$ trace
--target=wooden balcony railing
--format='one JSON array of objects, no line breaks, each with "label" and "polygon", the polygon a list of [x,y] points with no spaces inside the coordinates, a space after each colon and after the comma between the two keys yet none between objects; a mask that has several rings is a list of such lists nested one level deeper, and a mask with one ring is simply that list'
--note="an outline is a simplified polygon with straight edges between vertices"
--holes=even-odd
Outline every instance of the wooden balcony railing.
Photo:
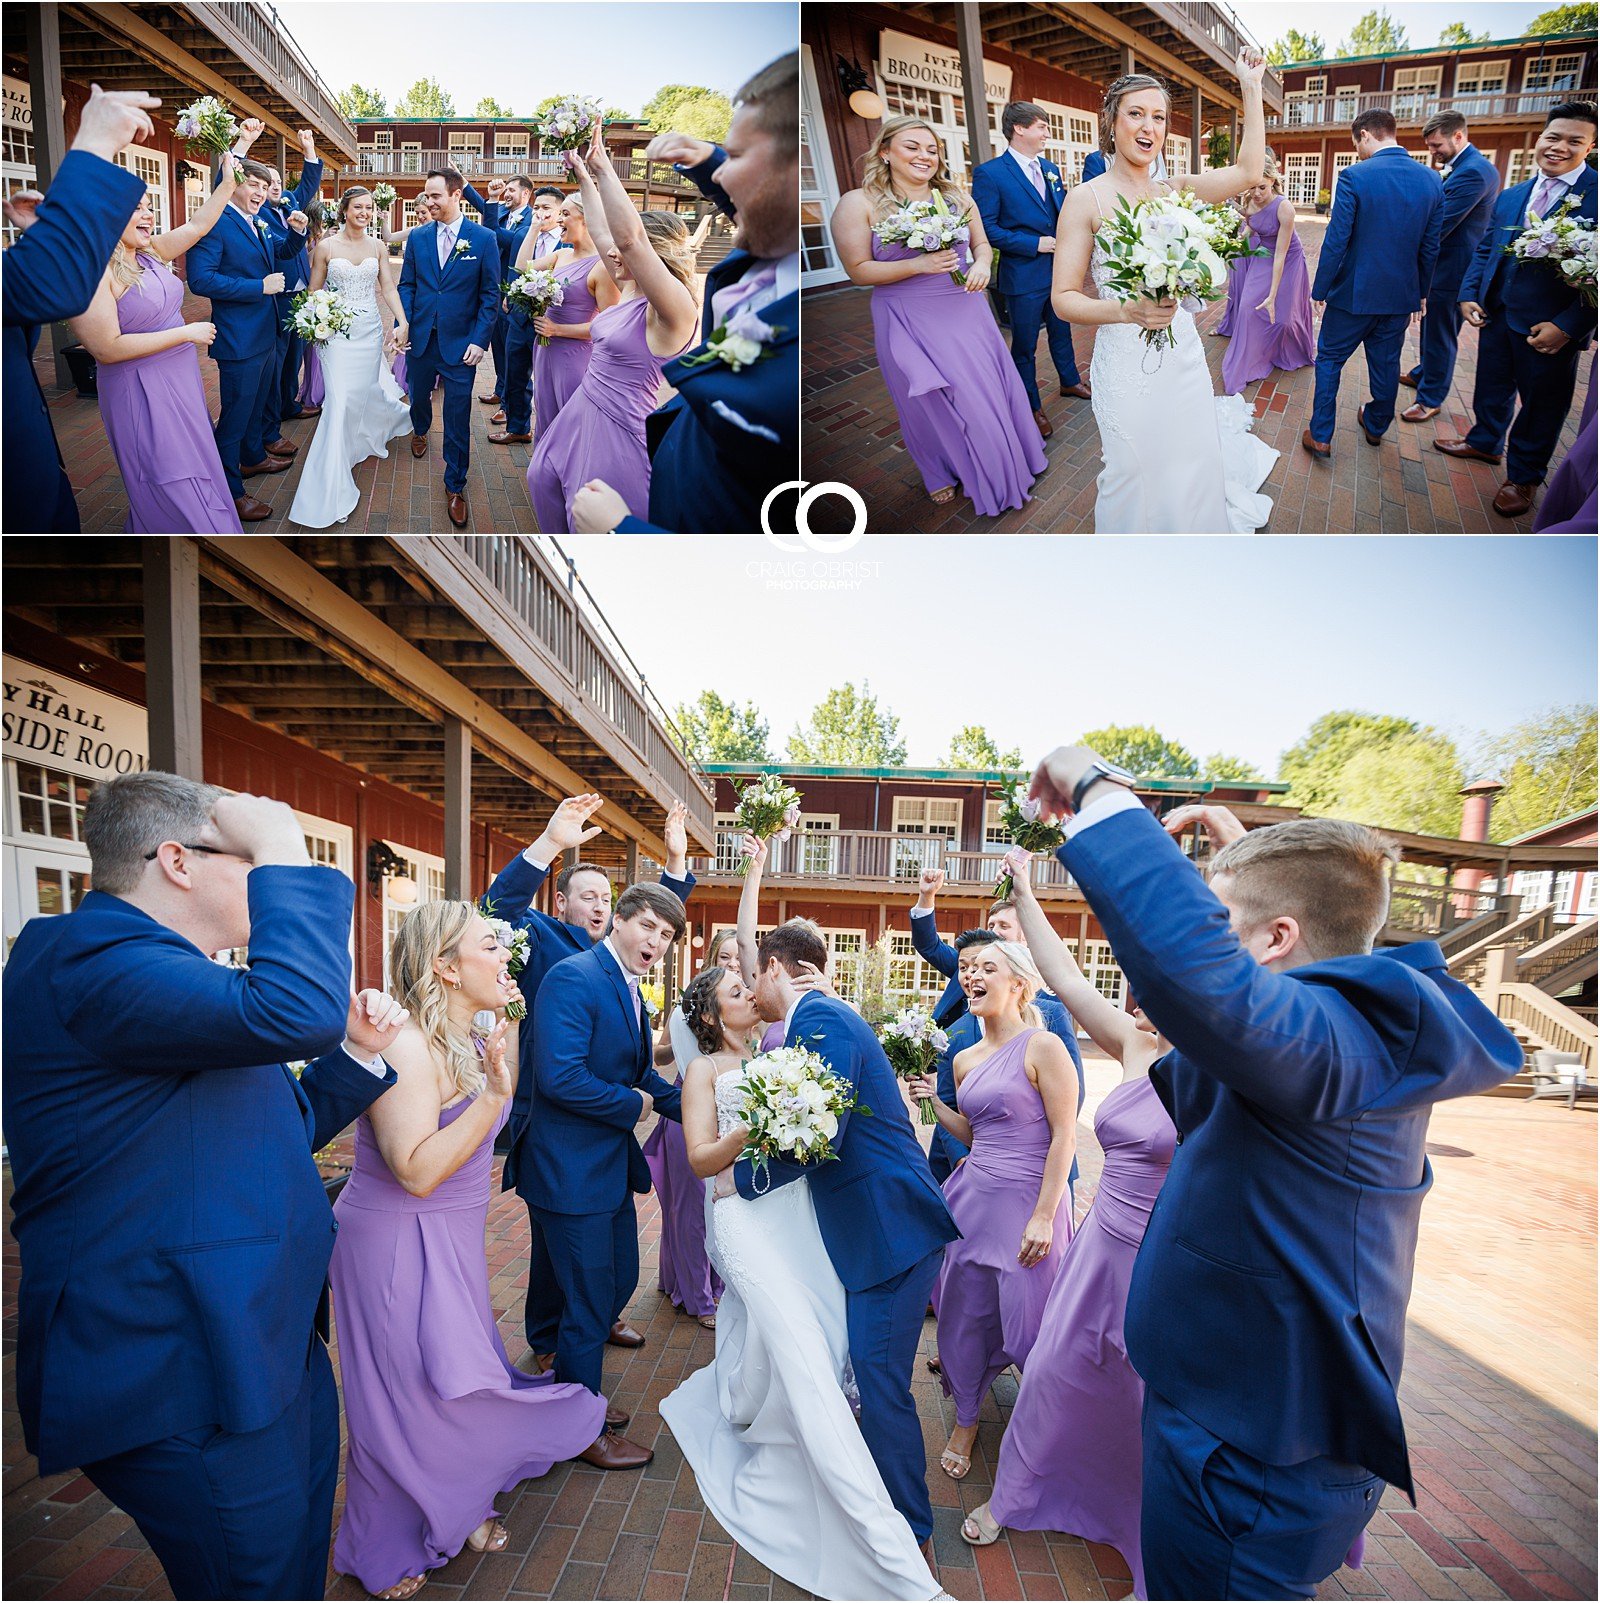
[{"label": "wooden balcony railing", "polygon": [[[1188,31],[1203,34],[1215,42],[1227,62],[1235,60],[1242,45],[1248,44],[1259,49],[1260,45],[1228,7],[1209,0],[1168,0],[1152,9],[1180,19]],[[1268,67],[1264,79],[1264,94],[1270,104],[1282,93],[1281,77],[1277,69]]]},{"label": "wooden balcony railing", "polygon": [[1269,144],[1272,130],[1317,130],[1335,127],[1346,129],[1356,116],[1370,110],[1388,110],[1402,126],[1419,127],[1440,110],[1455,110],[1477,121],[1521,117],[1542,119],[1549,107],[1573,98],[1574,90],[1537,90],[1514,93],[1475,93],[1442,95],[1429,89],[1408,90],[1306,97],[1287,92],[1282,117],[1269,117]]},{"label": "wooden balcony railing", "polygon": [[[572,178],[560,155],[487,156],[475,151],[449,150],[398,150],[380,149],[364,144],[359,147],[359,161],[342,169],[342,180],[347,184],[358,180],[424,176],[431,169],[452,165],[471,183],[525,173],[536,181],[572,185]],[[698,194],[695,184],[667,164],[645,161],[642,156],[612,155],[613,168],[625,184],[644,186],[658,192]]]},{"label": "wooden balcony railing", "polygon": [[1470,920],[1495,910],[1499,899],[1494,892],[1481,890],[1469,892],[1446,885],[1440,886],[1392,879],[1389,915],[1386,930],[1391,933],[1425,938],[1442,934]]}]

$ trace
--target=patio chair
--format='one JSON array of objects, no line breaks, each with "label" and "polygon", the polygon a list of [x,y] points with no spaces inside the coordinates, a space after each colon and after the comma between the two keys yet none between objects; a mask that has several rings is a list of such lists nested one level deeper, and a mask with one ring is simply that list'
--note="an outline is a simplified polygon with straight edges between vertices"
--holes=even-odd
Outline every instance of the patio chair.
[{"label": "patio chair", "polygon": [[1528,1101],[1545,1097],[1565,1097],[1568,1109],[1573,1110],[1580,1099],[1600,1103],[1600,1086],[1588,1079],[1579,1054],[1539,1048],[1534,1054],[1531,1072],[1534,1083]]}]

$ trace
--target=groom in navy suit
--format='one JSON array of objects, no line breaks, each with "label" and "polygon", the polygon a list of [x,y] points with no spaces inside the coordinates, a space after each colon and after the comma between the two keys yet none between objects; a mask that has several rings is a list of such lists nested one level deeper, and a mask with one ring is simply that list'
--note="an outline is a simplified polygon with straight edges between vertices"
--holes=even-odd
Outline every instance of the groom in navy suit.
[{"label": "groom in navy suit", "polygon": [[1596,108],[1592,102],[1571,102],[1551,108],[1534,150],[1538,176],[1503,192],[1460,289],[1462,315],[1479,330],[1478,361],[1473,403],[1475,426],[1464,438],[1436,438],[1435,448],[1448,455],[1498,464],[1506,448],[1506,480],[1492,503],[1498,514],[1514,518],[1527,513],[1544,478],[1572,400],[1580,353],[1587,348],[1596,325],[1596,312],[1549,262],[1512,258],[1506,250],[1534,216],[1545,219],[1570,200],[1574,217],[1596,226],[1596,173],[1586,161],[1596,142]]},{"label": "groom in navy suit", "polygon": [[1083,748],[1058,748],[1039,765],[1031,790],[1053,814],[1072,816],[1058,858],[1082,888],[1146,1014],[1173,1048],[1151,1069],[1151,1081],[1178,1130],[1178,1148],[1135,1262],[1126,1311],[1127,1355],[1144,1381],[1142,1550],[1148,1594],[1156,1598],[1311,1598],[1376,1512],[1385,1480],[1412,1496],[1412,1478],[1398,1396],[1421,1203],[1432,1181],[1425,1141],[1434,1103],[1487,1090],[1521,1069],[1521,1046],[1475,995],[1450,976],[1438,945],[1425,940],[1375,954],[1371,944],[1387,918],[1393,845],[1363,825],[1309,818],[1247,832],[1225,809],[1207,809],[1200,820],[1219,850],[1206,882],[1130,788],[1134,778]]},{"label": "groom in navy suit", "polygon": [[[328,1355],[325,1282],[336,1227],[313,1155],[396,1082],[381,1056],[407,1015],[378,991],[351,998],[349,940],[355,887],[343,874],[310,862],[300,825],[287,805],[155,771],[124,776],[95,787],[82,818],[95,887],[69,915],[34,918],[23,927],[4,970],[4,1126],[15,1183],[12,1229],[20,1248],[16,1388],[24,1436],[45,1477],[76,1466],[138,1524],[178,1598],[322,1598],[339,1456],[339,1405]],[[248,946],[247,968],[215,963],[205,954]],[[296,1078],[286,1061],[313,1059]]]},{"label": "groom in navy suit", "polygon": [[[960,1237],[905,1111],[899,1085],[872,1029],[847,1004],[793,985],[805,962],[823,970],[828,955],[821,938],[801,924],[785,924],[760,938],[754,998],[765,1021],[786,1023],[785,1045],[813,1050],[850,1086],[863,1116],[844,1115],[833,1145],[838,1160],[810,1167],[774,1158],[761,1191],[808,1177],[821,1237],[845,1290],[848,1343],[861,1401],[860,1428],[890,1498],[928,1553],[933,1526],[926,1476],[926,1453],[910,1381],[930,1295],[947,1242]],[[735,1163],[733,1180],[741,1197],[760,1195],[750,1162]]]},{"label": "groom in navy suit", "polygon": [[1041,323],[1047,328],[1050,352],[1060,380],[1060,395],[1089,399],[1090,388],[1080,377],[1073,348],[1071,326],[1053,312],[1050,302],[1057,220],[1066,195],[1059,168],[1041,155],[1049,136],[1048,114],[1036,104],[1020,101],[1007,104],[1002,114],[1002,130],[1009,146],[1003,154],[979,165],[972,174],[971,191],[990,243],[999,254],[998,289],[1006,300],[1011,332],[1011,353],[1042,436],[1049,439],[1054,430],[1042,406],[1036,375],[1036,351]]},{"label": "groom in navy suit", "polygon": [[1416,162],[1395,141],[1395,117],[1380,109],[1361,113],[1352,124],[1352,137],[1360,159],[1342,175],[1317,265],[1312,300],[1322,306],[1312,418],[1301,439],[1305,450],[1316,457],[1330,457],[1341,369],[1359,345],[1365,347],[1371,397],[1357,413],[1367,443],[1377,446],[1394,418],[1402,348],[1408,323],[1423,313],[1438,258],[1444,199],[1440,178]]},{"label": "groom in navy suit", "polygon": [[464,217],[461,209],[463,177],[449,167],[429,171],[423,192],[432,220],[414,229],[408,237],[398,290],[410,331],[407,363],[413,431],[411,449],[414,459],[426,456],[433,414],[432,393],[436,376],[442,375],[445,388],[445,482],[448,517],[455,528],[464,528],[470,516],[466,493],[469,461],[473,373],[489,349],[500,297],[500,246],[494,233]]}]

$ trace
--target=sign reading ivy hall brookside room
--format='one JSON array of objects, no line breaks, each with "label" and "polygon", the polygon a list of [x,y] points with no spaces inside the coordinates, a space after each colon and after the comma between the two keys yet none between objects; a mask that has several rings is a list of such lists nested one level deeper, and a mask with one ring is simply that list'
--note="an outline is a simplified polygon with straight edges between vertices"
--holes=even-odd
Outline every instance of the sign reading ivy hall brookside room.
[{"label": "sign reading ivy hall brookside room", "polygon": [[143,707],[72,680],[52,671],[7,655],[3,660],[4,705],[3,720],[3,757],[29,762],[96,781],[147,769],[147,714]]},{"label": "sign reading ivy hall brookside room", "polygon": [[[914,85],[962,95],[961,57],[958,51],[893,30],[883,29],[880,33],[879,75],[886,81]],[[982,64],[987,101],[1004,103],[1011,99],[1012,68],[985,58]]]}]

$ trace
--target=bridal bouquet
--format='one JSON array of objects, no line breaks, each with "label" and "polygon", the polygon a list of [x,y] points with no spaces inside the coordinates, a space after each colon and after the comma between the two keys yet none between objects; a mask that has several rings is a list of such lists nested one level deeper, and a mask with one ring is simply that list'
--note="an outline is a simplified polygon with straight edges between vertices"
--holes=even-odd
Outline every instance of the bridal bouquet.
[{"label": "bridal bouquet", "polygon": [[[948,1045],[947,1033],[934,1023],[931,1011],[925,1005],[913,1004],[902,1009],[881,1027],[878,1036],[885,1053],[898,1078],[903,1080],[928,1075]],[[928,1125],[938,1123],[931,1098],[920,1098],[919,1103],[921,1123]]]},{"label": "bridal bouquet", "polygon": [[[1026,784],[1017,784],[1002,803],[1000,824],[1013,845],[1030,853],[1051,851],[1063,844],[1065,837],[1059,825],[1044,820],[1041,803],[1028,797]],[[1015,886],[1009,864],[996,883],[995,895],[998,900],[1008,898]]]},{"label": "bridal bouquet", "polygon": [[[526,964],[530,947],[530,936],[526,927],[514,927],[509,921],[495,917],[492,903],[485,896],[478,905],[478,911],[490,922],[500,945],[508,951],[507,974],[510,979],[519,978]],[[513,1000],[506,1007],[506,1017],[516,1022],[526,1016],[526,1002]]]},{"label": "bridal bouquet", "polygon": [[355,308],[345,303],[334,291],[326,288],[315,291],[308,289],[297,292],[291,297],[292,327],[304,340],[326,345],[334,336],[345,336],[357,317]]},{"label": "bridal bouquet", "polygon": [[[874,226],[873,232],[884,244],[901,244],[911,249],[931,253],[954,248],[957,244],[970,242],[970,228],[948,206],[941,194],[935,189],[932,201],[915,202],[890,213]],[[965,273],[959,269],[950,275],[956,284],[965,285]]]},{"label": "bridal bouquet", "polygon": [[[1226,231],[1211,214],[1221,210],[1179,197],[1163,196],[1132,202],[1120,196],[1115,212],[1101,223],[1098,238],[1112,270],[1104,283],[1121,301],[1177,299],[1205,302],[1221,298],[1227,283],[1227,264],[1216,246]],[[1171,328],[1142,331],[1147,347],[1176,345],[1176,336]]]},{"label": "bridal bouquet", "polygon": [[[564,286],[553,269],[537,269],[529,265],[503,286],[504,293],[514,309],[522,311],[531,319],[543,315],[550,309],[564,302]],[[540,333],[536,342],[543,347],[549,344],[549,337]]]},{"label": "bridal bouquet", "polygon": [[1234,206],[1209,204],[1199,199],[1192,191],[1184,190],[1172,199],[1173,203],[1192,213],[1196,218],[1200,231],[1215,254],[1226,263],[1254,256],[1265,256],[1270,254],[1266,247],[1252,245],[1244,214]]},{"label": "bridal bouquet", "polygon": [[850,1086],[834,1072],[817,1052],[800,1046],[784,1046],[756,1056],[743,1065],[738,1090],[741,1101],[739,1117],[749,1133],[742,1157],[749,1158],[758,1177],[764,1177],[771,1158],[782,1157],[801,1164],[820,1163],[838,1158],[831,1146],[843,1115],[853,1110],[868,1111],[852,1097]]},{"label": "bridal bouquet", "polygon": [[[238,124],[225,102],[215,96],[207,95],[179,111],[175,123],[176,136],[192,148],[214,155],[223,155],[230,151],[238,136]],[[235,163],[234,174],[236,182],[243,177],[242,169]]]},{"label": "bridal bouquet", "polygon": [[[758,839],[781,841],[787,838],[798,823],[801,815],[800,794],[774,773],[766,773],[756,782],[744,788],[733,818],[733,827]],[[741,875],[747,872],[750,860],[746,857],[739,866]]]},{"label": "bridal bouquet", "polygon": [[393,185],[386,183],[379,183],[372,189],[372,197],[374,205],[380,213],[387,213],[397,197],[397,192]]},{"label": "bridal bouquet", "polygon": [[560,100],[547,111],[534,119],[533,125],[539,137],[541,150],[547,149],[559,152],[576,151],[585,147],[591,140],[595,127],[604,125],[604,114],[601,102],[595,98],[570,96]]},{"label": "bridal bouquet", "polygon": [[1597,305],[1596,274],[1596,231],[1593,225],[1571,215],[1577,204],[1569,194],[1545,219],[1535,218],[1504,250],[1519,261],[1544,261],[1549,263],[1589,306]]}]

